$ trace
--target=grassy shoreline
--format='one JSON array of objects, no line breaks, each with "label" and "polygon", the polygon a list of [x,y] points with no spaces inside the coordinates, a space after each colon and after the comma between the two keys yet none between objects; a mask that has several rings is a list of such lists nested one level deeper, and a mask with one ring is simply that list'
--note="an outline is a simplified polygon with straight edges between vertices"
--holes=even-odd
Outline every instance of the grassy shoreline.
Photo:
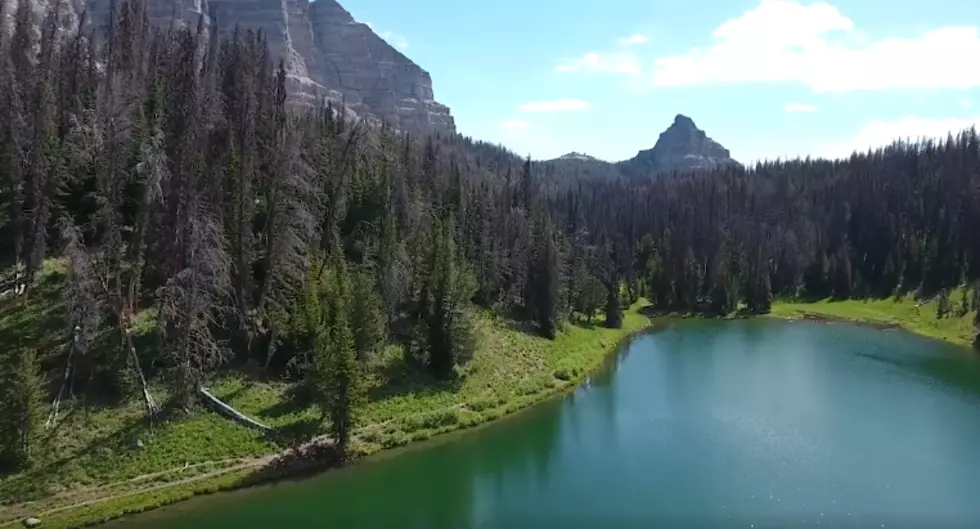
[{"label": "grassy shoreline", "polygon": [[[275,457],[300,441],[322,433],[317,409],[297,395],[292,385],[233,372],[214,380],[211,391],[237,408],[277,429],[273,438],[248,430],[201,409],[190,417],[156,425],[152,433],[136,420],[141,413],[137,402],[116,408],[85,407],[69,411],[59,437],[68,454],[35,472],[0,478],[0,528],[17,526],[30,515],[42,519],[43,526],[67,529],[98,524],[124,515],[149,510],[197,496],[283,479],[324,468],[299,465],[265,473]],[[403,363],[399,351],[390,348],[377,362],[369,403],[361,411],[362,426],[355,434],[355,448],[364,456],[426,440],[431,437],[488,423],[576,388],[626,340],[650,326],[650,320],[640,313],[642,301],[624,313],[623,329],[569,323],[553,342],[539,338],[517,323],[483,312],[480,321],[481,345],[475,357],[465,367],[460,381],[452,385],[440,385]]]},{"label": "grassy shoreline", "polygon": [[[138,401],[114,409],[83,405],[69,411],[60,432],[53,436],[69,455],[34,472],[0,479],[0,528],[18,526],[25,517],[38,516],[46,526],[67,529],[101,523],[128,514],[141,512],[201,495],[297,477],[326,468],[299,463],[269,472],[270,463],[292,445],[323,433],[317,409],[295,394],[295,386],[240,369],[217,378],[211,385],[214,393],[242,411],[273,426],[278,433],[272,437],[253,432],[203,410],[180,420],[156,425],[152,433],[137,420],[142,414]],[[450,432],[484,425],[576,388],[626,340],[650,326],[652,317],[644,314],[642,301],[625,313],[623,328],[614,330],[595,325],[567,324],[555,341],[544,340],[516,322],[485,312],[480,313],[481,348],[454,385],[439,384],[404,363],[398,350],[391,348],[376,361],[370,401],[361,411],[361,426],[355,434],[356,449],[363,457],[416,443]],[[783,319],[811,319],[844,321],[881,327],[901,327],[914,333],[968,347],[972,339],[972,313],[936,319],[936,301],[920,303],[908,297],[900,299],[800,302],[776,301],[768,317]],[[0,330],[10,333],[12,325],[3,321],[5,311],[0,310]],[[136,452],[131,447],[137,439],[146,445]]]},{"label": "grassy shoreline", "polygon": [[857,299],[836,301],[822,300],[811,302],[786,301],[782,300],[774,302],[769,317],[781,319],[807,319],[848,322],[887,328],[900,328],[918,335],[946,342],[971,349],[973,341],[973,312],[959,314],[955,305],[960,298],[957,290],[951,297],[954,301],[954,310],[946,317],[937,319],[937,303],[935,299],[919,303],[910,294],[901,298],[873,299]]}]

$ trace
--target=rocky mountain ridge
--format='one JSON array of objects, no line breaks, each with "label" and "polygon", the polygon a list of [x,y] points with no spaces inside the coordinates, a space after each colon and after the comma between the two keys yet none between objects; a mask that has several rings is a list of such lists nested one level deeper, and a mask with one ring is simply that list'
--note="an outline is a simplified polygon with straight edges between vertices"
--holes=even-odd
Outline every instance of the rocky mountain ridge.
[{"label": "rocky mountain ridge", "polygon": [[[380,37],[367,25],[358,21],[335,0],[150,0],[145,0],[149,17],[154,25],[175,23],[196,26],[202,18],[209,29],[217,28],[221,36],[229,36],[236,28],[262,30],[267,39],[272,57],[283,57],[287,71],[292,104],[311,106],[325,98],[342,104],[353,113],[368,120],[388,122],[401,131],[417,134],[456,133],[455,123],[448,107],[435,100],[430,74]],[[76,25],[85,11],[90,25],[104,26],[108,23],[111,0],[62,0],[62,16],[66,26]],[[29,2],[38,24],[56,4],[56,0],[2,0],[1,18],[9,31],[19,2]]]},{"label": "rocky mountain ridge", "polygon": [[672,124],[660,134],[653,148],[641,151],[632,159],[621,163],[629,164],[635,167],[648,168],[652,171],[709,169],[734,163],[729,151],[696,126],[691,118],[682,114],[677,114]]},{"label": "rocky mountain ridge", "polygon": [[660,134],[656,143],[651,149],[641,150],[631,159],[613,163],[603,161],[586,154],[572,152],[547,162],[567,166],[588,166],[588,174],[593,175],[604,170],[607,175],[628,177],[647,176],[654,173],[708,169],[739,164],[731,156],[729,151],[696,126],[691,118],[682,114],[677,114],[672,124]]}]

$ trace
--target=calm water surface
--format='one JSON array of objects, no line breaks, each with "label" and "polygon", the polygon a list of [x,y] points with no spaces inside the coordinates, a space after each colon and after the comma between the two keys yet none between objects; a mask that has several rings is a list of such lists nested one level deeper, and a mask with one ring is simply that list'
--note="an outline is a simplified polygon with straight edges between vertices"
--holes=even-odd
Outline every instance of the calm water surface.
[{"label": "calm water surface", "polygon": [[303,481],[202,498],[111,524],[132,529],[411,528],[430,529],[565,527],[931,527],[980,527],[980,361],[968,352],[903,333],[839,325],[763,321],[679,322],[635,340],[606,369],[573,394],[494,425],[433,445]]}]

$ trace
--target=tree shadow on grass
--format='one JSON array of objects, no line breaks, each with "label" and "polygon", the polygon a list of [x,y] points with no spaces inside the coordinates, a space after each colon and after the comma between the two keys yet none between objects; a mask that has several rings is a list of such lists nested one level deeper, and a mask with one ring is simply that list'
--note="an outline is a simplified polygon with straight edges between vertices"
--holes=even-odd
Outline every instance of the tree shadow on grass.
[{"label": "tree shadow on grass", "polygon": [[367,390],[370,403],[402,395],[429,395],[448,392],[457,392],[461,386],[462,380],[456,378],[449,380],[440,380],[430,374],[427,368],[404,351],[399,356],[386,358],[382,364],[378,366],[375,372],[375,384]]},{"label": "tree shadow on grass", "polygon": [[578,318],[567,320],[564,324],[571,327],[579,328],[587,330],[593,330],[599,328],[605,328],[604,322],[600,320],[596,319],[591,320],[579,319]]},{"label": "tree shadow on grass", "polygon": [[540,336],[536,324],[529,321],[524,321],[508,318],[499,320],[499,323],[502,323],[504,327],[510,330],[531,336]]},{"label": "tree shadow on grass", "polygon": [[[120,450],[135,449],[136,441],[141,434],[148,431],[149,421],[145,415],[128,421],[120,428],[105,435],[94,438],[78,450],[19,474],[0,481],[0,495],[3,504],[35,500],[49,494],[59,485],[66,484],[68,478],[71,474],[71,464],[85,457],[93,458],[85,467],[98,468],[112,468],[114,459],[118,458]],[[69,417],[78,411],[72,410],[58,424],[65,424]],[[52,441],[58,426],[47,436],[47,441]],[[157,421],[165,420],[164,416],[158,416]],[[99,476],[87,476],[97,480]]]},{"label": "tree shadow on grass", "polygon": [[48,275],[33,289],[24,295],[10,298],[0,301],[0,343],[11,345],[29,345],[37,349],[42,356],[48,356],[49,349],[58,349],[56,346],[64,342],[67,332],[63,302],[57,284],[60,280]]},{"label": "tree shadow on grass", "polygon": [[308,384],[298,383],[289,387],[285,392],[284,399],[269,407],[261,411],[259,415],[264,418],[277,418],[301,412],[310,407],[314,403],[312,391]]},{"label": "tree shadow on grass", "polygon": [[497,315],[494,319],[495,324],[501,325],[510,330],[533,337],[542,337],[541,333],[536,323],[530,320],[527,314],[517,309],[513,309],[505,313]]},{"label": "tree shadow on grass", "polygon": [[[311,390],[308,385],[300,383],[290,386],[286,391],[283,399],[257,413],[255,419],[269,423],[274,423],[276,419],[287,418],[285,424],[280,420],[280,425],[265,434],[266,440],[281,446],[288,446],[308,440],[320,433],[322,422],[319,414],[307,414],[314,402]],[[289,421],[289,416],[296,416],[298,420]]]},{"label": "tree shadow on grass", "polygon": [[280,446],[294,446],[300,443],[306,442],[320,434],[322,430],[322,422],[319,416],[302,419],[273,430],[266,434],[266,439]]}]

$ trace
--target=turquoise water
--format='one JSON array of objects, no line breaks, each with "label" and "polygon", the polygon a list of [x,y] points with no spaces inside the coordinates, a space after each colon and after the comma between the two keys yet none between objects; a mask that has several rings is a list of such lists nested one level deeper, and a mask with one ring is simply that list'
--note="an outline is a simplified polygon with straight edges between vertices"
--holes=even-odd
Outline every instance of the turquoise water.
[{"label": "turquoise water", "polygon": [[201,498],[109,524],[133,529],[372,528],[418,529],[577,527],[980,527],[980,361],[969,352],[900,332],[804,322],[746,321],[682,321],[634,340],[607,367],[574,393],[485,428],[307,480]]}]

